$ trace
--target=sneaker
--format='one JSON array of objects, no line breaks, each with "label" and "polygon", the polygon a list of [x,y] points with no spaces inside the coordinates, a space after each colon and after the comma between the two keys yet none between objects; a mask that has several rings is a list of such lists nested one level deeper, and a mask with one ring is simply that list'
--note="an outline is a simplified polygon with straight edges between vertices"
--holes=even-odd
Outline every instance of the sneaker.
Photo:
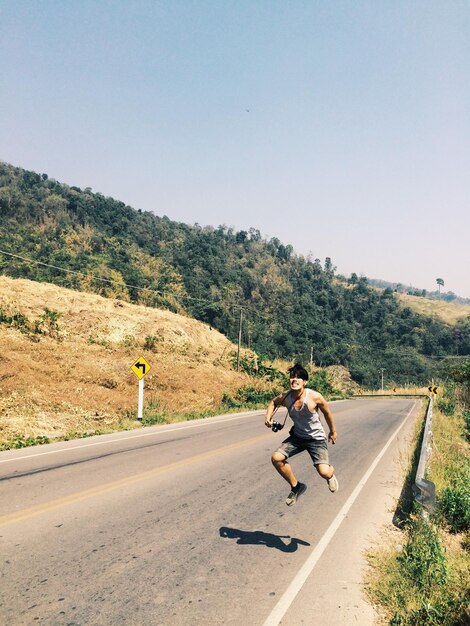
[{"label": "sneaker", "polygon": [[303,483],[299,482],[298,483],[296,487],[292,489],[287,498],[286,501],[287,506],[291,506],[295,504],[298,498],[306,491],[307,487],[307,485]]},{"label": "sneaker", "polygon": [[339,487],[339,483],[335,475],[334,475],[328,479],[327,480],[328,487],[331,492],[335,492],[338,491]]}]

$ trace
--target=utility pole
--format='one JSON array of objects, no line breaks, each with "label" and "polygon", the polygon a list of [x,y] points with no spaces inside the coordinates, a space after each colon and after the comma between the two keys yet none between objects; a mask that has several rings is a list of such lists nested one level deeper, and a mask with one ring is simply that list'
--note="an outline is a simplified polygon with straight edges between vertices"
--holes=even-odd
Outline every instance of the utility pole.
[{"label": "utility pole", "polygon": [[310,359],[310,367],[313,372],[313,346],[311,346]]},{"label": "utility pole", "polygon": [[239,371],[240,367],[240,349],[241,345],[242,329],[243,314],[243,310],[244,309],[240,308],[239,329],[238,340],[237,361],[237,372]]}]

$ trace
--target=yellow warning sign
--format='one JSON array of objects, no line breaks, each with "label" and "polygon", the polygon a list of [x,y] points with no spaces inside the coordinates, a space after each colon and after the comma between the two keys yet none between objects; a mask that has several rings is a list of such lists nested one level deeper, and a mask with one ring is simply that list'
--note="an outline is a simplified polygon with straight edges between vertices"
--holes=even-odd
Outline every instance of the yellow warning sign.
[{"label": "yellow warning sign", "polygon": [[144,378],[144,377],[152,367],[150,365],[142,355],[132,364],[131,369],[136,376],[140,379]]}]

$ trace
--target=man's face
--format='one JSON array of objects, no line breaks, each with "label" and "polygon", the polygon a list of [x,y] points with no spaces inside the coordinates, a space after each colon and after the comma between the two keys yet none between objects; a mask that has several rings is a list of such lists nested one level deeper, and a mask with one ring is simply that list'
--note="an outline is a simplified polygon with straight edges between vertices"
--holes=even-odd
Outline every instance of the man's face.
[{"label": "man's face", "polygon": [[304,379],[297,377],[293,376],[295,377],[290,377],[290,387],[293,391],[294,390],[302,391],[305,386],[306,382]]}]

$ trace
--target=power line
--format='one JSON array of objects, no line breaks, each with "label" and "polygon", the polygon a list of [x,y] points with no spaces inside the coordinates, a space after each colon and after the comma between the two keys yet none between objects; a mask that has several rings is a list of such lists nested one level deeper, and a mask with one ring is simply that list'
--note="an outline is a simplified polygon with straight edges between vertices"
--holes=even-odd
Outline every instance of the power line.
[{"label": "power line", "polygon": [[[142,291],[146,290],[152,293],[166,297],[170,296],[179,299],[184,299],[196,301],[214,305],[219,303],[218,302],[200,298],[193,297],[188,295],[182,295],[171,292],[165,292],[149,288],[150,287],[142,287],[125,283],[91,274],[54,265],[1,250],[0,253],[1,253],[7,256],[22,260],[22,261],[50,268],[80,276],[87,277],[103,282]],[[236,307],[241,307],[241,305],[233,304]]]},{"label": "power line", "polygon": [[[120,282],[91,274],[54,265],[2,250],[0,250],[1,254],[26,262],[50,268],[71,274],[91,278],[105,283],[142,291],[146,291],[160,296],[169,299],[170,297],[181,300],[189,300],[202,303],[207,307],[213,307],[219,305],[220,301],[209,300],[186,295],[175,294],[174,292],[164,292],[146,287],[142,287],[128,284],[124,282]],[[259,312],[249,308],[245,305],[235,303],[231,303],[229,308],[237,308],[240,312],[240,316],[238,336],[238,355],[240,354],[241,337],[242,311],[247,311],[252,314],[262,318]],[[238,363],[240,357],[238,356]]]}]

